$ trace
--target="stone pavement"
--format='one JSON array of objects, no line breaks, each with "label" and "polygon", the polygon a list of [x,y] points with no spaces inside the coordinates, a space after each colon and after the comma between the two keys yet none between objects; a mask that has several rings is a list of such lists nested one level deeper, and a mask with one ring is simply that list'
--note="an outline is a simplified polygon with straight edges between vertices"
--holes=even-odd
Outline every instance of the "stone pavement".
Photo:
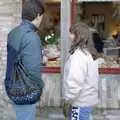
[{"label": "stone pavement", "polygon": [[[38,107],[37,112],[37,120],[65,120],[63,114],[62,113],[62,109],[60,108],[49,107],[51,108],[44,107],[46,108],[44,108],[39,109]],[[95,110],[93,114],[93,119],[90,120],[120,120],[120,110],[106,110],[108,111],[104,110]]]},{"label": "stone pavement", "polygon": [[[37,107],[37,116],[36,114],[37,119],[35,120],[65,120],[63,115],[62,112],[62,108],[48,107],[50,108],[46,107],[42,108]],[[107,110],[107,111],[103,109],[99,110],[101,109],[94,109],[93,115],[93,119],[89,119],[92,120],[120,120],[120,112],[119,108],[118,110]],[[4,107],[0,105],[0,120],[15,120],[15,114],[12,110],[11,112],[11,109],[6,109],[8,111],[3,111]],[[6,107],[7,108],[7,104]]]},{"label": "stone pavement", "polygon": [[38,107],[37,112],[37,120],[64,120],[64,116],[63,116],[61,108],[49,107],[51,108],[46,107],[39,109]]}]

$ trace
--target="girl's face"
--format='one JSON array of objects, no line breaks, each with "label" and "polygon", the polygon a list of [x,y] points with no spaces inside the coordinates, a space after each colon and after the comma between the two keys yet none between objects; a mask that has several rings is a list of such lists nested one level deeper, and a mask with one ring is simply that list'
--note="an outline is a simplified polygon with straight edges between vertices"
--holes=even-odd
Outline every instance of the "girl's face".
[{"label": "girl's face", "polygon": [[75,35],[73,33],[69,33],[69,38],[71,42],[73,42],[75,38]]}]

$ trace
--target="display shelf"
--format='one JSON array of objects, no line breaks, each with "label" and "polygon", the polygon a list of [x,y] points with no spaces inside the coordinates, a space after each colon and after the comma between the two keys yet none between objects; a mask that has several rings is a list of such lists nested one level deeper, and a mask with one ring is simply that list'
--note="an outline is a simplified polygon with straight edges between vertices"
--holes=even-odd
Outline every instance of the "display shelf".
[{"label": "display shelf", "polygon": [[61,70],[60,67],[43,67],[42,70],[43,73],[60,73]]},{"label": "display shelf", "polygon": [[120,74],[120,68],[99,68],[99,73],[102,74]]},{"label": "display shelf", "polygon": [[[120,68],[99,68],[99,73],[102,74],[120,74]],[[60,73],[61,70],[60,67],[43,67],[42,70],[43,73]]]}]

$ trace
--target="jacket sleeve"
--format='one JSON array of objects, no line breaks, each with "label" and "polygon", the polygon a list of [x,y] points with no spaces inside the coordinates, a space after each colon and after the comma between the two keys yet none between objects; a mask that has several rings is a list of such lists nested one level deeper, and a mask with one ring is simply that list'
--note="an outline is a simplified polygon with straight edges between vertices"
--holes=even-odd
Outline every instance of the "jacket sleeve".
[{"label": "jacket sleeve", "polygon": [[64,79],[63,83],[64,89],[63,93],[64,99],[70,101],[72,103],[79,95],[82,88],[83,82],[84,84],[85,74],[85,64],[81,61],[78,60],[76,56],[73,55],[70,59],[66,64],[64,68],[64,76],[63,81]]},{"label": "jacket sleeve", "polygon": [[22,42],[22,55],[23,61],[29,72],[33,74],[33,75],[37,77],[41,77],[41,73],[40,71],[42,59],[42,53],[41,44],[39,36],[38,37],[36,33],[27,33],[27,36],[26,34]]}]

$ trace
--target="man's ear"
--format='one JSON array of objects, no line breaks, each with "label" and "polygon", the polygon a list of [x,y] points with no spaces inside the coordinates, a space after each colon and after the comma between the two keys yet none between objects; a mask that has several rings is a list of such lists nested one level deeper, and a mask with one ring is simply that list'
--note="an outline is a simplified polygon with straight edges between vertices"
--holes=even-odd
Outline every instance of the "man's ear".
[{"label": "man's ear", "polygon": [[40,25],[43,19],[43,13],[42,15],[38,14],[37,16],[37,20],[39,21]]},{"label": "man's ear", "polygon": [[42,15],[38,14],[37,16],[37,20],[38,18],[39,20],[43,18],[43,13]]}]

